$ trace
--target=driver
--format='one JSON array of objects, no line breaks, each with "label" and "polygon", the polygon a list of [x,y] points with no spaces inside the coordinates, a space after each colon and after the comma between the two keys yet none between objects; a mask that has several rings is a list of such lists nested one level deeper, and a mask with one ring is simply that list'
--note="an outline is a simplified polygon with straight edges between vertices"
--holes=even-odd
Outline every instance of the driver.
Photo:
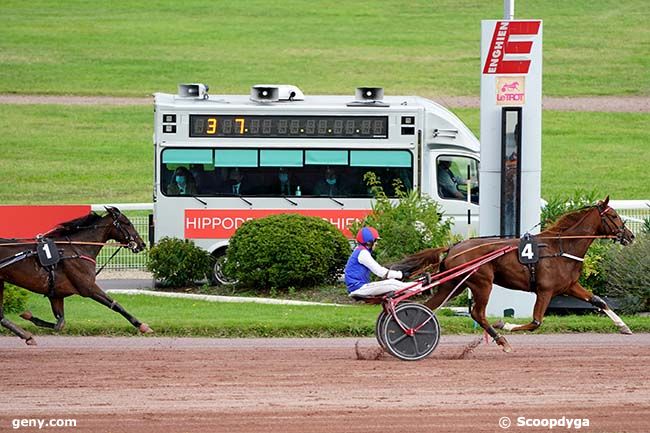
[{"label": "driver", "polygon": [[440,160],[438,164],[438,182],[441,196],[445,198],[450,198],[465,199],[466,195],[458,189],[458,185],[463,185],[468,183],[467,181],[456,176],[451,169],[451,161],[447,160]]},{"label": "driver", "polygon": [[[345,280],[349,296],[362,297],[377,296],[401,289],[408,286],[413,286],[412,290],[419,290],[423,286],[420,284],[398,281],[406,276],[400,271],[390,270],[377,263],[372,256],[371,252],[377,240],[380,239],[378,232],[375,228],[366,226],[359,230],[356,236],[357,246],[349,258],[345,268]],[[370,282],[370,274],[371,272],[384,280],[379,281]]]}]

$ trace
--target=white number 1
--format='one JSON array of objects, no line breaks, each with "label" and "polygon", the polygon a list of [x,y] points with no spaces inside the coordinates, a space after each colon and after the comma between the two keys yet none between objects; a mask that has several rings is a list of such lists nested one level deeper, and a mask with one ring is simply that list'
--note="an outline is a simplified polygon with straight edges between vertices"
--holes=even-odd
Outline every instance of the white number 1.
[{"label": "white number 1", "polygon": [[531,260],[534,258],[534,254],[532,248],[532,244],[528,243],[530,244],[526,244],[522,250],[521,255],[522,257],[526,257],[527,259]]},{"label": "white number 1", "polygon": [[47,258],[50,259],[52,258],[52,255],[49,248],[49,244],[44,244],[43,249],[45,251],[46,255]]}]

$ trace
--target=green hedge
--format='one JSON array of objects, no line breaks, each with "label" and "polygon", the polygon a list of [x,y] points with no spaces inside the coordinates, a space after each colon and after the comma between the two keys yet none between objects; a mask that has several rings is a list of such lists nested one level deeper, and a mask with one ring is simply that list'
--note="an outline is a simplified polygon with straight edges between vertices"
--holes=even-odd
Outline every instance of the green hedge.
[{"label": "green hedge", "polygon": [[361,223],[353,224],[352,229],[354,233],[364,225],[375,227],[379,232],[381,240],[374,249],[377,259],[380,263],[395,262],[401,260],[406,256],[428,248],[444,246],[453,243],[454,238],[451,232],[452,221],[444,216],[444,212],[441,206],[427,195],[414,191],[407,191],[400,180],[392,180],[398,200],[394,201],[387,197],[382,187],[381,179],[374,172],[366,172],[364,179],[371,190],[375,199],[372,209],[372,213]]},{"label": "green hedge", "polygon": [[182,287],[193,285],[193,283],[210,277],[211,271],[212,260],[209,254],[201,248],[196,246],[192,241],[166,237],[159,241],[149,252],[147,265],[147,269],[152,272],[155,278],[161,281],[166,285],[174,287]]},{"label": "green hedge", "polygon": [[27,291],[11,284],[5,283],[3,302],[4,313],[20,313],[26,309],[26,305],[29,294]]},{"label": "green hedge", "polygon": [[639,235],[633,244],[625,247],[617,246],[611,248],[603,261],[602,269],[605,275],[604,294],[618,299],[620,304],[619,309],[622,313],[631,314],[643,311],[650,311],[650,234],[643,233]]},{"label": "green hedge", "polygon": [[291,214],[280,214],[245,222],[230,240],[224,271],[226,275],[239,281],[239,285],[257,289],[273,289],[288,288],[301,289],[334,281],[341,275],[351,248],[346,238],[330,223],[320,218]]}]

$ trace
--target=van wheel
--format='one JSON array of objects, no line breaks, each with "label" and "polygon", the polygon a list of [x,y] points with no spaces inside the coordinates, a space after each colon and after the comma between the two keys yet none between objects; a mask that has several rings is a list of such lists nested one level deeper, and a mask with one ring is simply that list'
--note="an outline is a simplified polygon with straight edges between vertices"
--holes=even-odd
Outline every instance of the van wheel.
[{"label": "van wheel", "polygon": [[232,285],[238,282],[237,280],[229,278],[223,273],[223,268],[227,258],[225,249],[221,249],[213,253],[214,262],[213,267],[211,278],[213,284],[218,285]]}]

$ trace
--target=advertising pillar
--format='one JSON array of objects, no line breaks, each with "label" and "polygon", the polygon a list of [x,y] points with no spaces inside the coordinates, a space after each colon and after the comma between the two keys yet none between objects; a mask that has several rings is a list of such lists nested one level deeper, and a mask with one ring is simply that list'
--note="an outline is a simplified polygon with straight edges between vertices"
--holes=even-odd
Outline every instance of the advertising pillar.
[{"label": "advertising pillar", "polygon": [[[541,188],[541,125],[542,103],[542,20],[483,20],[482,25],[481,52],[481,100],[480,129],[481,151],[480,182],[480,219],[479,228],[481,236],[519,237],[526,232],[535,233],[539,231]],[[487,311],[488,315],[503,316],[505,310],[512,309],[516,317],[531,317],[535,298],[533,294],[508,290],[494,286]]]}]

